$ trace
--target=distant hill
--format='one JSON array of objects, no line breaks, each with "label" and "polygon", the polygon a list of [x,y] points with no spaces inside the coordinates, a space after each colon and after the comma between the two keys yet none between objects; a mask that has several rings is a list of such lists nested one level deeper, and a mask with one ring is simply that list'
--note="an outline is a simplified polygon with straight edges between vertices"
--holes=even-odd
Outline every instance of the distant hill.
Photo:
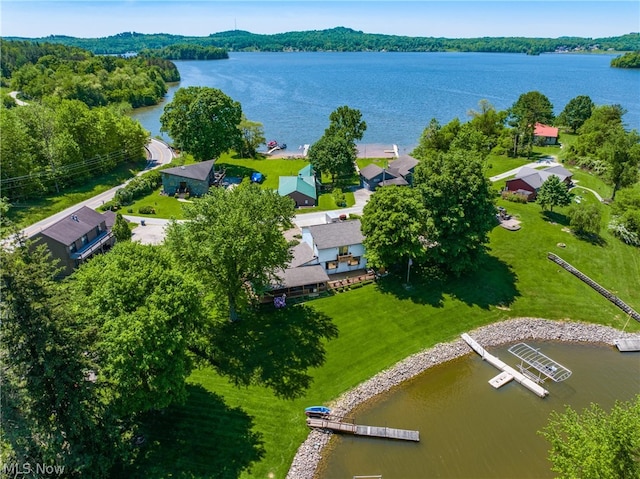
[{"label": "distant hill", "polygon": [[334,29],[293,32],[266,35],[237,30],[215,33],[205,37],[195,37],[166,34],[144,34],[129,32],[101,38],[80,38],[65,36],[50,36],[38,38],[5,37],[6,40],[20,40],[55,43],[84,48],[98,54],[122,54],[128,52],[138,52],[144,49],[158,49],[177,44],[194,45],[219,48],[230,51],[369,51],[414,52],[454,51],[471,52],[499,52],[536,54],[559,51],[565,52],[578,51],[631,51],[640,50],[640,33],[632,33],[616,37],[598,38],[567,37],[551,38],[501,37],[463,38],[456,39],[427,37],[415,37],[366,33],[343,27],[338,27]]}]

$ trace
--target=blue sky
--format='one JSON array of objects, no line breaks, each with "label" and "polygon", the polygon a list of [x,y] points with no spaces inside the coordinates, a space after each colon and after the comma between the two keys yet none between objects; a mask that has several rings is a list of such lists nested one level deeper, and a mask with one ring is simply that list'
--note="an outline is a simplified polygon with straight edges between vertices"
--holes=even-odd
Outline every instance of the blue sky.
[{"label": "blue sky", "polygon": [[236,28],[256,33],[278,33],[290,31],[313,30],[344,26],[370,33],[459,38],[465,37],[498,36],[556,37],[561,36],[605,37],[640,31],[640,1],[520,0],[379,1],[373,0],[340,1],[336,0],[313,1],[309,0],[286,1],[224,1],[92,0],[58,1],[0,0],[0,36],[40,37],[55,34],[83,37],[103,37],[127,31],[143,33],[165,33],[200,36]]}]

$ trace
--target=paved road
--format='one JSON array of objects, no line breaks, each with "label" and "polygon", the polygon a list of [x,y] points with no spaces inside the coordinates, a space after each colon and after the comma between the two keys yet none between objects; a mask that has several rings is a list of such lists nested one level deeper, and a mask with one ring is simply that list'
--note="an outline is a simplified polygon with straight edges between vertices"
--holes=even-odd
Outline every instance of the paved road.
[{"label": "paved road", "polygon": [[14,100],[18,106],[24,106],[29,104],[17,98],[17,95],[20,93],[17,91],[13,91],[8,94],[14,99]]},{"label": "paved road", "polygon": [[[69,215],[76,210],[83,206],[96,209],[106,202],[112,199],[118,189],[125,185],[123,184],[115,187],[42,220],[22,230],[23,234],[30,237],[63,218]],[[148,170],[159,167],[164,164],[169,163],[174,157],[173,151],[162,141],[152,138],[146,147],[148,162],[147,166],[139,175]]]},{"label": "paved road", "polygon": [[495,182],[515,175],[521,168],[526,167],[534,168],[549,167],[560,165],[557,162],[555,157],[546,157],[546,158],[522,166],[508,171],[492,177],[490,177],[490,181]]}]

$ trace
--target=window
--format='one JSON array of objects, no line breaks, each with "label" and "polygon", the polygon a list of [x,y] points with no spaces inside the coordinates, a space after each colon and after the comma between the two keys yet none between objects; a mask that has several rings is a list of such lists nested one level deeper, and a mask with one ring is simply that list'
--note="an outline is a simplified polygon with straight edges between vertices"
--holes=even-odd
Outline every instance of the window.
[{"label": "window", "polygon": [[81,239],[82,243],[83,246],[87,244],[88,242],[88,237],[85,233],[85,235],[83,235]]},{"label": "window", "polygon": [[70,245],[69,250],[71,254],[75,253],[77,250],[77,248],[75,242]]},{"label": "window", "polygon": [[349,252],[349,247],[347,246],[341,246],[340,245],[338,254],[341,256],[343,255],[347,255]]},{"label": "window", "polygon": [[326,262],[326,269],[328,270],[337,269],[338,267],[338,262],[336,261],[330,261]]},{"label": "window", "polygon": [[360,264],[360,258],[361,257],[357,256],[349,259],[348,264],[350,266],[356,266]]}]

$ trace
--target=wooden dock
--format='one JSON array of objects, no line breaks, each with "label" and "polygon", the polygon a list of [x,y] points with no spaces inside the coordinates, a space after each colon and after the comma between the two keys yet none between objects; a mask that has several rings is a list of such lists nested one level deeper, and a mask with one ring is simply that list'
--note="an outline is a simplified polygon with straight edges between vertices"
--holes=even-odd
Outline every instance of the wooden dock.
[{"label": "wooden dock", "polygon": [[627,352],[640,351],[640,338],[632,338],[628,339],[616,339],[614,342],[616,346],[620,352]]},{"label": "wooden dock", "polygon": [[363,425],[358,425],[351,423],[341,421],[337,419],[307,418],[307,424],[309,427],[325,429],[337,432],[347,433],[360,436],[365,436],[419,442],[419,431],[408,430],[384,427],[380,427]]}]

